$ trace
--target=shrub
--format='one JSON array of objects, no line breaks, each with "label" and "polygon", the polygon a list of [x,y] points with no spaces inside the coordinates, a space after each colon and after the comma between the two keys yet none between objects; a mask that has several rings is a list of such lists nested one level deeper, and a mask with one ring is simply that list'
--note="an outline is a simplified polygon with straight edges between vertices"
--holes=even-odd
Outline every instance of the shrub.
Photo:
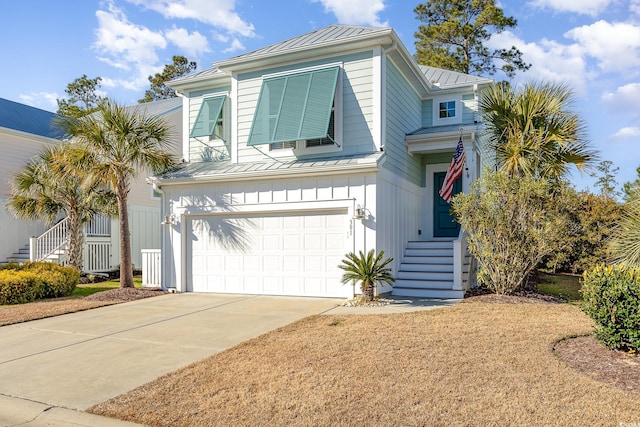
[{"label": "shrub", "polygon": [[374,298],[376,283],[386,283],[392,285],[395,280],[391,273],[391,269],[386,266],[393,261],[393,257],[384,259],[384,251],[380,251],[376,257],[375,250],[371,249],[366,255],[360,250],[358,255],[352,252],[345,255],[347,256],[338,267],[344,271],[342,282],[344,285],[350,281],[359,281],[363,300],[370,301]]},{"label": "shrub", "polygon": [[12,270],[0,270],[0,304],[18,304],[31,302],[38,298],[42,283],[40,277],[36,274],[32,272]]},{"label": "shrub", "polygon": [[30,302],[36,299],[61,297],[71,295],[79,281],[79,273],[76,269],[69,267],[63,267],[56,264],[45,262],[28,262],[23,264],[12,264],[7,268],[0,269],[1,278],[0,285],[0,304],[12,304]]},{"label": "shrub", "polygon": [[530,273],[540,262],[546,256],[565,247],[569,230],[569,219],[560,207],[559,200],[563,198],[567,187],[560,186],[554,187],[546,180],[527,177],[511,177],[504,172],[485,172],[482,178],[472,184],[470,193],[456,195],[452,202],[452,209],[458,221],[466,231],[469,251],[479,262],[478,280],[485,284],[497,294],[508,294],[525,287]]},{"label": "shrub", "polygon": [[615,266],[598,266],[586,271],[583,275],[584,283],[582,287],[583,301],[583,311],[596,322],[595,337],[608,348],[639,351],[640,347],[640,269],[617,265]]}]

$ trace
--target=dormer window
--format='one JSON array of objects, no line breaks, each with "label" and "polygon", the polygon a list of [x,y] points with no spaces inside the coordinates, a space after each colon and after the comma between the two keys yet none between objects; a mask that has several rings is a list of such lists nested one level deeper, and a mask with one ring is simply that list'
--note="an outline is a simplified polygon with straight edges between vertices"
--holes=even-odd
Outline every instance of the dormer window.
[{"label": "dormer window", "polygon": [[248,141],[249,147],[268,143],[270,151],[283,150],[302,150],[327,146],[335,146],[335,131],[336,111],[335,96],[340,66],[325,68],[266,78],[263,81]]}]

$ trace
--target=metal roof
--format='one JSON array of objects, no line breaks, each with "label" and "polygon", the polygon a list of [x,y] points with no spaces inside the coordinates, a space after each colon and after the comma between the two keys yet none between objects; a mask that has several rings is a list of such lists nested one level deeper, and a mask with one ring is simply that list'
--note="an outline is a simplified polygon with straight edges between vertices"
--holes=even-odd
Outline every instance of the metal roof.
[{"label": "metal roof", "polygon": [[378,32],[387,32],[390,28],[341,25],[331,25],[326,27],[270,45],[229,59],[230,61],[284,52],[326,43],[330,43],[336,41],[346,41],[351,38],[354,38]]},{"label": "metal roof", "polygon": [[0,127],[6,128],[36,135],[55,139],[59,139],[63,136],[63,132],[56,127],[55,122],[60,116],[54,113],[12,101],[0,98]]},{"label": "metal roof", "polygon": [[161,180],[194,180],[215,177],[227,178],[232,176],[239,177],[248,177],[263,178],[265,172],[284,173],[295,171],[300,173],[319,172],[328,169],[343,169],[347,173],[357,165],[375,165],[384,153],[377,152],[355,155],[316,159],[297,159],[285,161],[272,160],[263,162],[234,164],[229,162],[192,162],[182,164],[175,170],[156,177]]},{"label": "metal roof", "polygon": [[134,109],[143,112],[144,114],[156,116],[163,116],[169,114],[182,108],[182,98],[178,97],[171,98],[138,104],[126,107],[129,109]]},{"label": "metal roof", "polygon": [[433,84],[443,89],[451,87],[473,84],[487,84],[492,82],[493,80],[482,77],[470,75],[454,71],[446,70],[429,66],[419,65],[419,67],[427,80]]}]

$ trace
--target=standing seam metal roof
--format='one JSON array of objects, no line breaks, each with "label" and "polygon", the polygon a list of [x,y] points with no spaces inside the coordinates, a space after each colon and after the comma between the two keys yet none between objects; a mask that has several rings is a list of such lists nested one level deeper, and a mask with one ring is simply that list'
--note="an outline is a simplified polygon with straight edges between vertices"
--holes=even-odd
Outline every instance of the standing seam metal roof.
[{"label": "standing seam metal roof", "polygon": [[0,98],[0,127],[2,127],[48,138],[59,139],[63,137],[63,132],[55,126],[55,122],[60,116],[54,113],[5,99]]}]

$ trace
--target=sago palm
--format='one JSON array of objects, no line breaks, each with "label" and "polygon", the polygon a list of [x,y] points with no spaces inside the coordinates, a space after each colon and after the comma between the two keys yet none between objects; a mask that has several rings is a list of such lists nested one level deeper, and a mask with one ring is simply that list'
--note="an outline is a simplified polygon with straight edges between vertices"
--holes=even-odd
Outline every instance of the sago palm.
[{"label": "sago palm", "polygon": [[148,115],[142,110],[125,107],[107,99],[100,104],[93,114],[76,119],[67,119],[61,122],[62,128],[72,137],[79,147],[76,160],[76,165],[90,165],[94,177],[108,186],[116,195],[120,234],[120,287],[133,287],[133,267],[131,259],[131,243],[127,204],[132,180],[140,174],[149,170],[158,173],[166,170],[176,163],[173,157],[168,151],[170,131],[165,121],[161,117]]},{"label": "sago palm", "polygon": [[362,292],[362,298],[366,301],[370,301],[374,299],[375,285],[378,283],[384,283],[392,285],[395,281],[394,277],[391,274],[391,269],[386,266],[393,261],[393,258],[384,259],[384,251],[380,251],[377,256],[372,248],[366,255],[361,250],[358,255],[352,252],[347,254],[346,257],[338,267],[344,271],[342,278],[342,283],[345,284],[352,280],[360,283],[360,287]]},{"label": "sago palm", "polygon": [[113,214],[113,194],[97,182],[85,179],[84,174],[76,168],[69,165],[74,148],[70,143],[63,143],[45,149],[22,170],[13,176],[12,192],[9,198],[8,206],[18,218],[29,220],[41,219],[51,226],[61,213],[66,215],[68,223],[68,265],[82,270],[82,260],[83,224],[89,221],[98,213]]},{"label": "sago palm", "polygon": [[518,90],[506,83],[489,86],[481,95],[480,106],[486,126],[485,130],[490,149],[495,152],[497,162],[501,169],[512,176],[530,176],[557,180],[568,172],[569,165],[573,165],[582,170],[592,165],[597,157],[586,138],[585,126],[579,115],[571,111],[573,100],[573,93],[566,85],[553,83],[528,83]]}]

